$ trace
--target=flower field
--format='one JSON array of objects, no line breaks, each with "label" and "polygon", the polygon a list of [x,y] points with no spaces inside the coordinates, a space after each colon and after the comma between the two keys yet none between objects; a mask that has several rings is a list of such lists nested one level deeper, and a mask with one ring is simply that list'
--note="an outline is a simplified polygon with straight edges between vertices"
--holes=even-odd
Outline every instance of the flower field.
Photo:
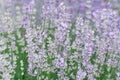
[{"label": "flower field", "polygon": [[120,80],[120,0],[0,0],[0,80]]}]

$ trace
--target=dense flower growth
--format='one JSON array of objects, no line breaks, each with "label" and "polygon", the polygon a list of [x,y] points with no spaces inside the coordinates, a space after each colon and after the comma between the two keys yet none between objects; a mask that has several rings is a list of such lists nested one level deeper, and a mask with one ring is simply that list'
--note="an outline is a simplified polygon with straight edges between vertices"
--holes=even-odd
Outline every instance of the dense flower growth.
[{"label": "dense flower growth", "polygon": [[120,80],[120,4],[120,0],[0,0],[0,80]]}]

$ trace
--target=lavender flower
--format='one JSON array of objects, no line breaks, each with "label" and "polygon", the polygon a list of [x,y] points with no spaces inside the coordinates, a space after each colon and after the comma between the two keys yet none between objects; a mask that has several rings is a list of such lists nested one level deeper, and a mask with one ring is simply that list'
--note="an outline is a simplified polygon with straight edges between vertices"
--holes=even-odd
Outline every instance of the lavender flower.
[{"label": "lavender flower", "polygon": [[119,4],[119,0],[113,0],[115,1],[109,0],[0,0],[0,58],[0,79],[5,80],[24,80],[22,79],[29,80],[67,80],[120,80],[120,40],[120,24],[119,8],[120,8]]}]

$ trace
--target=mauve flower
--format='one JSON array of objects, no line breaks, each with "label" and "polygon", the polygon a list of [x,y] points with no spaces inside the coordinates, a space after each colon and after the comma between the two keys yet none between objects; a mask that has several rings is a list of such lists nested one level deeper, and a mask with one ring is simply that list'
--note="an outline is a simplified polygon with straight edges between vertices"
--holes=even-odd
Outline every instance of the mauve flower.
[{"label": "mauve flower", "polygon": [[83,80],[85,78],[86,74],[86,72],[82,71],[84,70],[78,69],[77,76],[76,75],[77,79],[78,80]]},{"label": "mauve flower", "polygon": [[4,26],[0,25],[0,34],[4,32],[5,28]]},{"label": "mauve flower", "polygon": [[118,25],[117,26],[120,32],[120,18],[118,21]]},{"label": "mauve flower", "polygon": [[69,78],[67,77],[65,77],[64,80],[69,80]]},{"label": "mauve flower", "polygon": [[62,70],[58,72],[57,75],[60,76],[64,75],[64,70]]}]

